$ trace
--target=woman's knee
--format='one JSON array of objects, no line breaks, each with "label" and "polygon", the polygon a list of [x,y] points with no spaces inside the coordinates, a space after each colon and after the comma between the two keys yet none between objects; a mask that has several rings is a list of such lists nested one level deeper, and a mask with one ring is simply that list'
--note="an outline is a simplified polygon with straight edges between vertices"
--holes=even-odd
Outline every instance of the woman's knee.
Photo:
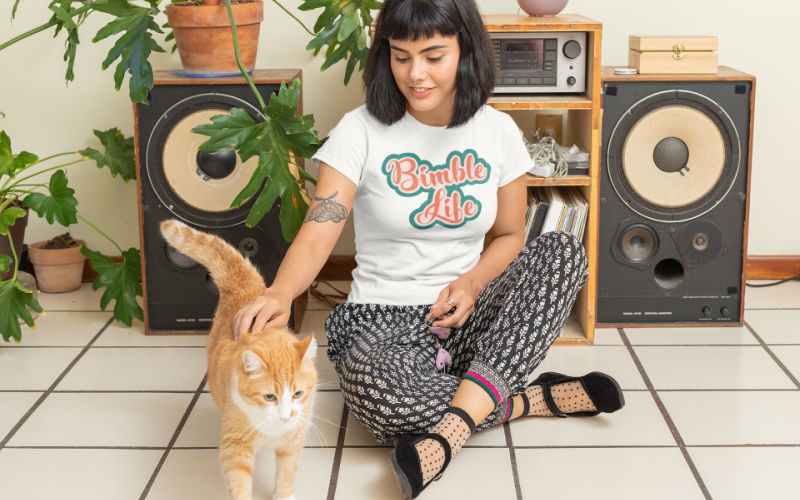
[{"label": "woman's knee", "polygon": [[542,234],[530,242],[525,249],[534,261],[549,261],[561,266],[565,272],[573,273],[578,283],[583,284],[588,276],[588,263],[584,246],[574,235],[559,231],[553,231]]}]

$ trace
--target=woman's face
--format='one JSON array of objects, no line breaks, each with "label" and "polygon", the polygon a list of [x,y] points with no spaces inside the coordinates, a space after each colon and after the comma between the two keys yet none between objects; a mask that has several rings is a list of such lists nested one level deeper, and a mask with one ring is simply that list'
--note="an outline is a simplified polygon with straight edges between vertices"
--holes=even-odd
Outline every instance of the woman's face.
[{"label": "woman's face", "polygon": [[391,69],[397,86],[406,99],[406,106],[410,114],[419,121],[429,126],[445,126],[451,123],[457,89],[456,78],[460,52],[457,36],[445,36],[437,35],[428,39],[408,40],[389,39],[391,54]]}]

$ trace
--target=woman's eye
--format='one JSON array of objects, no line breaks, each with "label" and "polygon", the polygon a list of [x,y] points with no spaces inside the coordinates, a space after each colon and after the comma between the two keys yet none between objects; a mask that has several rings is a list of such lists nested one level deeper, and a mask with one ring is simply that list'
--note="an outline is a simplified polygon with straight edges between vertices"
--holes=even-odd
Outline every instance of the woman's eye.
[{"label": "woman's eye", "polygon": [[276,400],[275,399],[275,395],[273,394],[265,394],[264,396],[265,400],[270,401]]},{"label": "woman's eye", "polygon": [[299,398],[303,395],[303,391],[298,391],[294,393],[294,398]]},{"label": "woman's eye", "polygon": [[429,58],[427,59],[431,62],[439,62],[442,58],[442,56],[434,58]]},{"label": "woman's eye", "polygon": [[395,57],[395,60],[399,63],[404,63],[409,61],[409,58],[405,58]]}]

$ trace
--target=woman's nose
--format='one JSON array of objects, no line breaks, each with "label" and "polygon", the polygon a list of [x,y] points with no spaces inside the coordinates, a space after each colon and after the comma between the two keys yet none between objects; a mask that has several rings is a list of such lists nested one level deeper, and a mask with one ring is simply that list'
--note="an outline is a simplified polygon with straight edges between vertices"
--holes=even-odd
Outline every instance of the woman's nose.
[{"label": "woman's nose", "polygon": [[417,60],[412,60],[410,77],[411,77],[412,82],[420,82],[424,80],[426,75],[426,69],[425,65],[424,60],[416,59]]}]

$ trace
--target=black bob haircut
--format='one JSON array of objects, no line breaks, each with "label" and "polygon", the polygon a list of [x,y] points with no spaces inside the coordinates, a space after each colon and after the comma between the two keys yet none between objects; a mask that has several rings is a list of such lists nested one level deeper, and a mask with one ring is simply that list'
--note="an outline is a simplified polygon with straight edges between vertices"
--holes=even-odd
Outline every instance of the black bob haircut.
[{"label": "black bob haircut", "polygon": [[406,111],[406,101],[396,84],[391,70],[389,39],[410,40],[426,39],[437,35],[448,36],[457,35],[460,53],[456,79],[456,93],[453,116],[448,128],[457,127],[467,122],[486,102],[495,82],[494,60],[487,31],[474,0],[385,0],[376,20],[374,40],[370,48],[364,74],[367,110],[382,123],[389,125],[401,119]]}]

